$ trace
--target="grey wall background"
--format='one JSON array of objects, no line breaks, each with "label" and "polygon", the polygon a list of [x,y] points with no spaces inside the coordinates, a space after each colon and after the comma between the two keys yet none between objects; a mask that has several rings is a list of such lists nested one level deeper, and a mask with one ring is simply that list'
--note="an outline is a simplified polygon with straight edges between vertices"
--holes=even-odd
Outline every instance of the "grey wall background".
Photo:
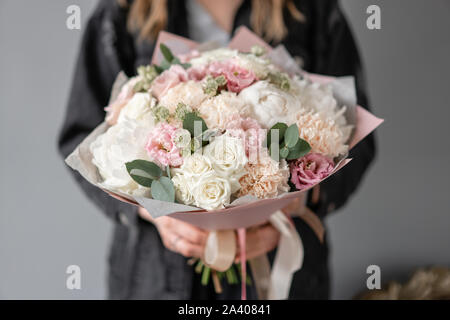
[{"label": "grey wall background", "polygon": [[[379,149],[377,162],[370,171],[363,185],[347,207],[328,219],[333,285],[333,298],[347,299],[365,287],[367,265],[380,265],[383,282],[393,279],[404,279],[414,268],[431,265],[450,265],[450,204],[449,197],[450,159],[449,142],[450,92],[448,85],[450,46],[448,34],[450,30],[450,3],[446,0],[396,0],[343,0],[342,5],[355,32],[367,70],[372,105],[376,114],[387,120],[377,133]],[[82,31],[70,31],[65,26],[67,6],[74,4],[81,6],[83,27],[96,2],[91,0],[28,1],[20,0],[1,0],[0,5],[0,226],[0,299],[50,299],[103,299],[105,295],[107,249],[111,226],[109,221],[85,199],[70,177],[56,151],[56,137],[62,121],[74,63]],[[65,286],[67,265],[76,264],[82,268],[82,290],[69,291]],[[366,27],[366,8],[371,4],[378,4],[382,11],[382,30],[370,32]]]}]

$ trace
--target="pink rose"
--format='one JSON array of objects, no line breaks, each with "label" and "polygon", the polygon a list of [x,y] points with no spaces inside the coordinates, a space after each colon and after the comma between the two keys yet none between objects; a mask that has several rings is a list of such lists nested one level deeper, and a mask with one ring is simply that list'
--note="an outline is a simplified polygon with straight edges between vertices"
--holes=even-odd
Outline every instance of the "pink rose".
[{"label": "pink rose", "polygon": [[321,154],[317,153],[311,153],[297,160],[290,163],[291,178],[291,182],[295,185],[298,190],[302,190],[312,186],[318,183],[325,178],[332,172],[334,168],[334,164],[332,160],[325,156]]},{"label": "pink rose", "polygon": [[106,120],[108,124],[112,125],[116,124],[121,111],[124,107],[134,95],[134,89],[135,84],[140,80],[137,78],[133,78],[123,85],[119,94],[115,100],[104,109],[107,111]]},{"label": "pink rose", "polygon": [[167,93],[167,91],[181,82],[186,82],[189,78],[188,74],[182,66],[178,65],[172,65],[169,69],[160,74],[153,82],[151,89],[151,93],[159,100]]},{"label": "pink rose", "polygon": [[160,122],[149,135],[147,144],[146,145],[146,149],[149,157],[163,166],[168,166],[177,167],[183,164],[183,160],[180,151],[175,145],[174,141],[175,133],[177,128],[168,124],[164,122]]}]

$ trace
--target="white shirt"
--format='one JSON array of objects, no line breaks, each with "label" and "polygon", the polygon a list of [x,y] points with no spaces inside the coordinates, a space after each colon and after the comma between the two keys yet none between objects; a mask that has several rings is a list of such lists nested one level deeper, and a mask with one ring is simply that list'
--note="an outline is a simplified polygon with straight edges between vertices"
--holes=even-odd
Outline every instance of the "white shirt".
[{"label": "white shirt", "polygon": [[186,3],[186,7],[188,15],[188,19],[189,33],[191,39],[197,42],[201,43],[206,42],[213,41],[217,42],[220,46],[226,46],[230,39],[230,35],[223,29],[219,26],[217,24],[211,16],[203,6],[195,0],[188,0]]}]

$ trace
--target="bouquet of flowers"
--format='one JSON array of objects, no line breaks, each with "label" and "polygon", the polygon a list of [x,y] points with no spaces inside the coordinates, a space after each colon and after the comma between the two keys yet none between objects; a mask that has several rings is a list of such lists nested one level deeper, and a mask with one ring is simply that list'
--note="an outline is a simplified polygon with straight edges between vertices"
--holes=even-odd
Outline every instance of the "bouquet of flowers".
[{"label": "bouquet of flowers", "polygon": [[[263,221],[297,197],[335,172],[349,161],[346,157],[350,148],[382,122],[356,106],[353,83],[347,79],[333,79],[309,75],[293,67],[293,60],[282,47],[273,50],[252,35],[253,41],[243,41],[250,33],[246,30],[226,48],[213,48],[209,45],[181,49],[173,42],[180,39],[158,40],[158,51],[154,59],[160,61],[139,68],[137,76],[126,80],[122,74],[116,82],[105,120],[67,159],[67,163],[91,182],[120,199],[144,206],[155,218],[167,214],[210,230],[244,229]],[[240,50],[232,46],[233,42],[245,44],[247,50]],[[216,269],[224,271],[230,267],[232,259]],[[202,263],[215,268],[214,260],[206,258]],[[234,233],[228,240],[234,243]],[[361,124],[365,118],[370,125]]]}]

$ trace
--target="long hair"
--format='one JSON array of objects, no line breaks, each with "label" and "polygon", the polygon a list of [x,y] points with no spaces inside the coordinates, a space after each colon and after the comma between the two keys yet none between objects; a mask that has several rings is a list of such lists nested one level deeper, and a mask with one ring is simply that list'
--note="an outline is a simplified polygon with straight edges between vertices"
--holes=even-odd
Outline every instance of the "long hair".
[{"label": "long hair", "polygon": [[[256,33],[267,41],[280,42],[288,33],[283,16],[285,7],[289,13],[295,20],[305,22],[305,17],[296,7],[292,0],[252,0],[252,9],[250,22],[253,29]],[[134,0],[130,7],[127,25],[128,29],[133,32],[139,32],[140,39],[155,39],[160,31],[166,27],[168,19],[167,0]],[[122,7],[128,6],[127,0],[117,0]]]}]

